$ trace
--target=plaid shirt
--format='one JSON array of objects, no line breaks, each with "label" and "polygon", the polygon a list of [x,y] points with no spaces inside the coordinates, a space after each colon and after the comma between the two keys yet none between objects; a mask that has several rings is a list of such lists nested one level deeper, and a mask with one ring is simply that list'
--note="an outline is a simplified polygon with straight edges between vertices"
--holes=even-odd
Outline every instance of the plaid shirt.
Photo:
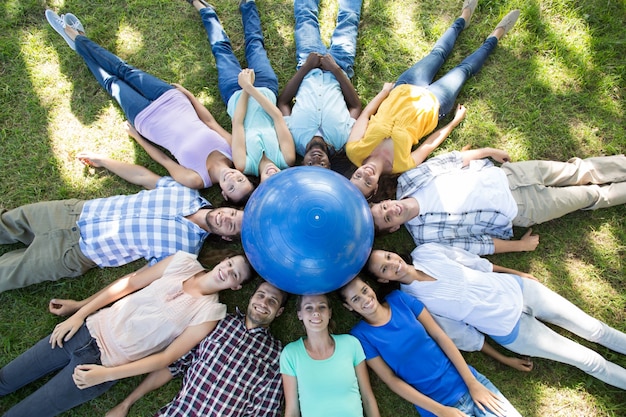
[{"label": "plaid shirt", "polygon": [[123,265],[143,257],[152,265],[158,261],[178,251],[183,251],[196,254],[200,251],[203,242],[209,233],[184,217],[194,213],[203,207],[211,206],[197,191],[181,185],[169,177],[161,177],[155,189],[142,191],[136,194],[115,196],[86,201],[77,224],[81,235],[79,244],[82,252],[100,267],[111,267]]},{"label": "plaid shirt", "polygon": [[194,348],[170,367],[171,373],[175,376],[184,373],[182,387],[175,399],[159,410],[155,416],[182,417],[199,416],[210,417],[277,417],[281,415],[282,385],[279,360],[282,344],[270,334],[268,329],[260,327],[248,330],[245,325],[245,316],[237,310],[237,313],[228,315],[218,323],[217,327]]},{"label": "plaid shirt", "polygon": [[[462,248],[475,254],[484,255],[494,253],[495,248],[492,237],[503,239],[509,239],[513,236],[512,219],[497,210],[484,209],[480,210],[465,211],[461,213],[421,213],[409,221],[405,225],[417,245],[429,242],[436,242]],[[480,170],[485,168],[492,169],[498,169],[487,159],[471,161],[469,167],[463,169],[463,161],[461,153],[457,151],[432,158],[400,176],[398,180],[397,199],[411,197],[417,190],[427,187],[437,175],[457,171],[462,175],[462,169]],[[433,189],[432,195],[435,199],[439,190]],[[454,193],[454,189],[444,191]],[[476,190],[476,192],[484,192],[487,190]]]}]

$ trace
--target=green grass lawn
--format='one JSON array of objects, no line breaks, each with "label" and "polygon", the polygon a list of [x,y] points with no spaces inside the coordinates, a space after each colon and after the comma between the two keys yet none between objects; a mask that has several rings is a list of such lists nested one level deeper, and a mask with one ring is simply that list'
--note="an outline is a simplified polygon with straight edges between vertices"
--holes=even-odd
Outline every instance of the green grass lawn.
[{"label": "green grass lawn", "polygon": [[[81,150],[92,150],[166,174],[125,134],[123,113],[95,81],[78,55],[48,26],[43,14],[46,8],[79,16],[91,38],[125,59],[167,81],[182,84],[200,98],[223,126],[229,128],[229,120],[218,92],[215,64],[197,12],[183,0],[69,1],[4,0],[0,4],[0,207],[9,208],[44,200],[72,198],[88,199],[140,190],[114,176],[83,167],[74,157]],[[625,152],[626,38],[623,27],[626,17],[625,0],[525,0],[482,0],[469,28],[462,34],[443,71],[451,68],[476,48],[509,10],[520,7],[522,14],[517,26],[504,38],[481,72],[467,83],[458,100],[468,108],[468,116],[437,152],[459,149],[464,145],[501,147],[515,159],[565,159]],[[626,332],[626,206],[592,212],[582,212],[533,228],[542,237],[535,253],[510,254],[491,257],[493,262],[535,274],[538,279],[596,317]],[[354,83],[365,105],[387,81],[394,81],[402,71],[425,54],[458,14],[463,0],[364,0]],[[467,361],[492,380],[524,416],[626,416],[626,394],[568,366],[538,359],[531,374],[516,372],[478,354],[466,354]],[[116,278],[144,264],[137,262],[122,268],[92,271],[82,278],[41,284],[0,294],[0,366],[6,363],[50,332],[59,319],[46,312],[49,298],[84,298]],[[258,0],[269,55],[282,87],[295,71],[292,1]],[[121,383],[96,400],[65,414],[69,416],[103,415],[138,383],[139,377]],[[237,55],[243,60],[243,35],[236,1],[214,0]],[[412,416],[416,411],[372,377],[382,416]],[[130,415],[150,415],[172,398],[180,383],[175,381],[138,403]],[[303,335],[292,304],[272,328],[285,343]],[[407,253],[414,245],[405,230],[376,240],[375,246]],[[328,40],[334,24],[336,1],[321,0],[322,36]],[[252,286],[236,293],[226,293],[223,298],[230,308],[246,305]],[[356,319],[337,304],[334,313],[340,332],[347,332]],[[34,384],[0,400],[1,413],[34,389]],[[626,357],[583,341],[615,363],[626,366]],[[219,193],[212,188],[205,193],[212,202],[219,203]],[[525,231],[515,230],[516,239]]]}]

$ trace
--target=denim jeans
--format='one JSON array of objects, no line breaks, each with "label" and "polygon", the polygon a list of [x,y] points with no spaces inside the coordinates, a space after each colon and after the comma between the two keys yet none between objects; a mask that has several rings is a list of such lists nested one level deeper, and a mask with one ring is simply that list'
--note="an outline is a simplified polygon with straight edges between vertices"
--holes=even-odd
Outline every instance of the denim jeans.
[{"label": "denim jeans", "polygon": [[174,87],[167,83],[155,77],[128,64],[115,55],[84,36],[80,35],[75,38],[76,50],[83,58],[89,69],[100,84],[118,103],[124,112],[129,122],[133,124],[137,115],[161,95]]},{"label": "denim jeans", "polygon": [[322,55],[330,54],[350,79],[354,74],[354,64],[356,49],[357,36],[362,0],[339,0],[339,7],[336,26],[332,34],[329,49],[324,45],[321,39],[318,20],[319,6],[319,0],[294,0],[294,12],[296,24],[295,31],[297,70],[303,65],[310,53],[316,52]]},{"label": "denim jeans", "polygon": [[459,34],[464,30],[465,20],[459,17],[436,43],[431,52],[403,73],[396,81],[396,85],[409,84],[427,88],[435,95],[440,104],[439,115],[440,120],[450,112],[462,87],[466,81],[480,70],[488,57],[497,45],[498,39],[491,36],[474,52],[437,81],[432,83],[435,76],[449,55]]},{"label": "denim jeans", "polygon": [[[218,87],[223,100],[226,105],[233,94],[241,89],[238,83],[238,77],[242,67],[234,54],[230,40],[224,30],[215,10],[211,7],[200,9],[200,13],[216,63],[218,74]],[[245,52],[248,68],[254,69],[255,75],[254,87],[268,87],[277,97],[278,93],[278,79],[271,65],[264,46],[264,40],[258,10],[254,1],[249,1],[241,4],[240,9],[244,31],[245,47]]]},{"label": "denim jeans", "polygon": [[12,361],[0,370],[0,396],[7,395],[28,384],[52,372],[59,371],[47,383],[6,412],[5,417],[16,417],[35,416],[40,417],[55,416],[94,398],[100,395],[114,385],[115,381],[105,383],[82,390],[76,387],[72,377],[75,366],[83,364],[101,364],[99,347],[84,324],[75,335],[61,347],[56,346],[53,350],[49,342],[49,336],[44,338],[28,350]]},{"label": "denim jeans", "polygon": [[519,335],[515,341],[505,346],[509,350],[520,354],[549,359],[572,365],[597,378],[609,384],[626,390],[626,369],[606,360],[596,352],[571,340],[557,333],[541,322],[543,321],[559,326],[585,339],[602,345],[622,354],[626,354],[626,334],[612,328],[587,314],[566,299],[536,281],[524,280],[523,292],[524,304],[524,312],[520,319]]},{"label": "denim jeans", "polygon": [[[468,392],[461,397],[461,399],[452,407],[456,408],[470,416],[481,417],[495,417],[498,416],[486,408],[484,413],[477,407],[470,394]],[[492,392],[498,395],[498,396],[503,403],[504,415],[506,417],[522,417],[519,413],[508,400],[502,394],[495,386],[492,382],[483,375],[477,372],[476,379],[484,386]]]}]

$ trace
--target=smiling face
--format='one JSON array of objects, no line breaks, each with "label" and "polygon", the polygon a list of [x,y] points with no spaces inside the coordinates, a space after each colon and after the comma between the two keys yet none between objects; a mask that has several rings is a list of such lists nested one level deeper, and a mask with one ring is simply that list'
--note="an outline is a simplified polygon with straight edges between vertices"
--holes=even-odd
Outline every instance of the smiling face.
[{"label": "smiling face", "polygon": [[357,277],[341,289],[340,292],[344,300],[344,305],[348,310],[356,312],[364,318],[374,315],[376,311],[380,306],[375,293],[372,288],[359,278]]},{"label": "smiling face", "polygon": [[239,236],[241,232],[241,228],[243,217],[243,211],[227,207],[223,207],[219,208],[208,210],[205,219],[208,230],[212,233],[223,237],[224,239],[229,240],[236,236]]},{"label": "smiling face", "polygon": [[354,172],[349,181],[354,184],[363,194],[367,198],[369,198],[377,192],[380,173],[377,171],[376,166],[370,163],[365,163]]},{"label": "smiling face", "polygon": [[409,199],[404,199],[402,200],[386,200],[372,205],[371,210],[375,226],[379,231],[391,233],[399,229],[401,225],[414,217],[413,211],[409,205]]},{"label": "smiling face", "polygon": [[214,282],[219,290],[229,289],[234,290],[240,289],[245,282],[251,278],[252,273],[249,265],[243,256],[239,255],[225,259],[207,273],[208,278]]},{"label": "smiling face", "polygon": [[244,174],[237,170],[232,168],[222,170],[219,182],[220,187],[222,190],[222,196],[228,201],[232,201],[237,203],[243,200],[251,194],[254,189],[254,186]]},{"label": "smiling face", "polygon": [[287,295],[277,288],[264,281],[257,289],[250,299],[247,310],[246,317],[246,324],[248,328],[259,327],[268,327],[274,319],[282,314],[284,309],[282,305],[284,300]]},{"label": "smiling face", "polygon": [[269,161],[265,165],[263,169],[260,173],[260,180],[261,184],[263,182],[273,175],[281,171],[273,162]]},{"label": "smiling face", "polygon": [[300,298],[297,313],[298,319],[302,321],[308,334],[309,332],[322,331],[327,330],[332,315],[332,311],[327,295],[305,295]]},{"label": "smiling face", "polygon": [[403,278],[406,278],[409,270],[407,264],[398,254],[381,250],[373,250],[367,263],[368,270],[376,277],[379,282],[384,283],[391,281],[397,281],[401,282]]}]

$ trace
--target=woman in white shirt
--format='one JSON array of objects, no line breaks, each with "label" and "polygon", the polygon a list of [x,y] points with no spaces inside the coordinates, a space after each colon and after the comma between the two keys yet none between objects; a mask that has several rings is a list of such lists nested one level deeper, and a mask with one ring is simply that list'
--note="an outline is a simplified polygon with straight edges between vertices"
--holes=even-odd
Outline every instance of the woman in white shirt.
[{"label": "woman in white shirt", "polygon": [[608,361],[594,351],[554,332],[542,322],[547,322],[563,328],[585,339],[605,346],[626,355],[626,334],[612,328],[587,314],[570,302],[540,283],[531,275],[492,264],[487,260],[462,249],[429,243],[417,247],[411,254],[413,265],[409,265],[398,254],[380,250],[373,250],[366,267],[382,283],[393,281],[401,283],[401,290],[417,298],[432,312],[443,317],[465,323],[488,335],[497,342],[508,349],[519,354],[550,359],[572,365],[607,383],[626,390],[626,369]]}]

